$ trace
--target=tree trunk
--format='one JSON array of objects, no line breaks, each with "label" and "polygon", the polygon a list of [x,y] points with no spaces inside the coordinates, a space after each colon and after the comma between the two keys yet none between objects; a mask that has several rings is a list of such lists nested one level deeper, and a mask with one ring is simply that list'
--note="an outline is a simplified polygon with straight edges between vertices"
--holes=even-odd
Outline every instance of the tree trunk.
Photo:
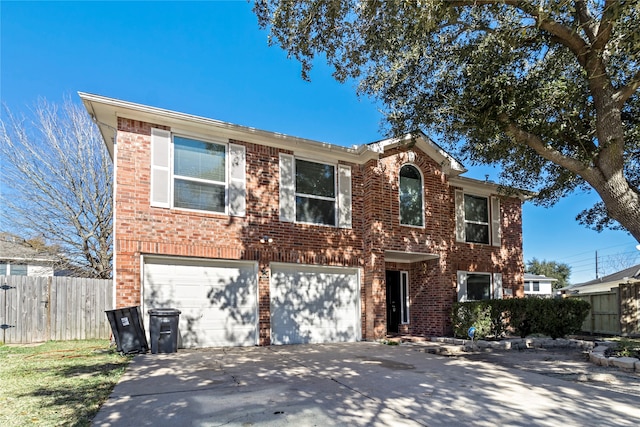
[{"label": "tree trunk", "polygon": [[606,207],[608,215],[617,221],[640,243],[640,194],[631,187],[623,175],[621,170],[613,175],[603,179],[594,181],[588,179],[588,181],[601,197]]}]

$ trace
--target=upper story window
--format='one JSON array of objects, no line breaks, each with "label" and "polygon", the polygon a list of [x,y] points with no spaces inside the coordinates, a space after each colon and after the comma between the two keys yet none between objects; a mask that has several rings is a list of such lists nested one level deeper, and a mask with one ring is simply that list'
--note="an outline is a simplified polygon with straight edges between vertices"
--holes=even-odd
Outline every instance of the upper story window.
[{"label": "upper story window", "polygon": [[455,193],[456,215],[456,241],[461,242],[487,244],[497,246],[501,246],[501,229],[500,200],[496,197],[490,197],[479,195],[463,193],[465,192],[458,190]]},{"label": "upper story window", "polygon": [[279,164],[279,193],[280,221],[324,225],[350,229],[352,224],[351,192],[351,169],[349,165],[327,163],[295,158],[293,155],[281,153]]},{"label": "upper story window", "polygon": [[465,233],[467,242],[480,243],[489,244],[489,199],[486,197],[477,196],[466,194],[464,195]]},{"label": "upper story window", "polygon": [[422,177],[420,172],[414,165],[405,165],[400,169],[399,184],[400,212],[400,223],[404,225],[417,226],[424,226],[423,201],[423,192]]},{"label": "upper story window", "polygon": [[226,145],[211,143],[175,136],[174,141],[174,206],[189,209],[219,212],[225,213],[226,190],[227,186],[226,161]]},{"label": "upper story window", "polygon": [[185,209],[219,213],[244,217],[246,209],[246,151],[244,146],[229,143],[211,142],[173,135],[168,130],[152,129],[151,144],[151,205],[156,207]]},{"label": "upper story window", "polygon": [[295,185],[296,207],[296,221],[301,222],[336,226],[336,186],[335,165],[314,162],[297,159],[295,161]]}]

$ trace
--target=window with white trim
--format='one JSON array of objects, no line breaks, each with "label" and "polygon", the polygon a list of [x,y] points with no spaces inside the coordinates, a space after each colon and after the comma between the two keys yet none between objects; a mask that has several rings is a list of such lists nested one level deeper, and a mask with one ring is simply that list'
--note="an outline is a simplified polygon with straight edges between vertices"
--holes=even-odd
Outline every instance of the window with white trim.
[{"label": "window with white trim", "polygon": [[406,164],[400,169],[399,178],[400,219],[400,224],[412,226],[424,226],[423,196],[423,185],[422,176],[419,170],[414,165]]},{"label": "window with white trim", "polygon": [[336,222],[336,179],[335,166],[333,165],[298,159],[295,159],[295,186],[296,208],[296,222],[328,225],[335,226]]},{"label": "window with white trim", "polygon": [[202,141],[178,136],[173,137],[173,182],[174,186],[173,197],[173,207],[225,213],[226,208],[227,175],[226,170],[226,145]]},{"label": "window with white trim", "polygon": [[501,246],[501,211],[499,198],[467,193],[457,189],[455,193],[456,217],[456,238],[457,242],[477,243],[497,246]]},{"label": "window with white trim", "polygon": [[23,276],[28,276],[28,266],[25,264],[13,263],[9,263],[5,261],[0,261],[0,275]]},{"label": "window with white trim", "polygon": [[279,165],[279,193],[280,221],[332,226],[343,228],[351,228],[352,223],[351,190],[351,167],[347,165],[329,163],[297,158],[289,154],[281,153]]},{"label": "window with white trim", "polygon": [[502,284],[502,273],[472,272],[458,271],[457,276],[458,284],[457,288],[458,294],[458,301],[462,302],[467,301],[471,301],[495,299],[501,299],[503,295]]},{"label": "window with white trim", "polygon": [[151,206],[165,208],[175,208],[220,213],[237,216],[244,216],[246,209],[246,150],[244,146],[223,142],[208,141],[179,135],[174,135],[169,131],[153,128],[151,134]]},{"label": "window with white trim", "polygon": [[465,194],[464,197],[465,230],[466,242],[480,243],[489,244],[489,217],[488,198],[474,195]]}]

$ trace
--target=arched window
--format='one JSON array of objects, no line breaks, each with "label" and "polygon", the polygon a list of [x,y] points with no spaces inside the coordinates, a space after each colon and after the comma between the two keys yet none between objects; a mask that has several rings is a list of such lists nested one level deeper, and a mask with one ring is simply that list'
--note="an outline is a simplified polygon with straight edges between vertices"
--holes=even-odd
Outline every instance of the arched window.
[{"label": "arched window", "polygon": [[400,170],[399,186],[400,192],[400,223],[404,225],[417,226],[423,226],[424,217],[423,212],[423,186],[421,173],[414,165],[404,165]]}]

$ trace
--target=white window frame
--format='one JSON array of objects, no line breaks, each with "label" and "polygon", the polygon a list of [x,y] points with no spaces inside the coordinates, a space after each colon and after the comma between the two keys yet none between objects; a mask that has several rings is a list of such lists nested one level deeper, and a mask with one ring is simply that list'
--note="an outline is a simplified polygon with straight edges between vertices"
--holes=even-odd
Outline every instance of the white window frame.
[{"label": "white window frame", "polygon": [[478,301],[468,299],[467,284],[467,279],[469,274],[480,275],[487,275],[490,279],[490,299],[503,299],[502,273],[479,272],[473,271],[474,272],[466,271],[457,271],[457,293],[459,302],[472,301]]},{"label": "white window frame", "polygon": [[17,276],[28,276],[29,274],[29,265],[24,263],[8,262],[6,261],[1,264],[5,265],[5,274],[3,275],[10,276],[15,276],[15,274],[12,270],[17,266],[24,266],[24,270],[25,274],[21,274]]},{"label": "white window frame", "polygon": [[[338,214],[339,216],[338,194],[339,190],[338,185],[338,164],[336,163],[323,162],[302,157],[295,156],[293,159],[293,174],[294,196],[294,222],[300,224],[305,224],[331,227],[335,228],[338,227]],[[333,177],[334,197],[320,196],[297,192],[296,176],[297,172],[297,160],[329,166],[333,167]],[[296,200],[299,196],[301,197],[310,198],[327,201],[333,201],[334,207],[334,224],[328,224],[304,221],[298,221],[297,216],[297,205]]]},{"label": "white window frame", "polygon": [[400,288],[401,310],[401,324],[410,324],[410,300],[409,295],[410,291],[409,282],[409,276],[408,271],[400,271]]},{"label": "white window frame", "polygon": [[[150,167],[150,206],[156,208],[173,209],[217,215],[225,215],[242,217],[246,216],[246,147],[226,140],[213,139],[202,135],[186,131],[171,131],[152,127],[151,132]],[[191,182],[211,183],[221,185],[222,181],[205,180],[176,174],[174,162],[175,154],[175,137],[179,137],[193,140],[208,144],[216,144],[224,147],[224,159],[225,163],[224,176],[224,211],[220,211],[179,207],[175,205],[175,182],[176,178]]]},{"label": "white window frame", "polygon": [[[412,163],[405,163],[398,170],[398,197],[399,215],[398,220],[400,225],[405,227],[420,228],[422,229],[425,228],[425,196],[424,187],[425,183],[424,176],[420,168],[416,165]],[[420,187],[421,195],[421,225],[404,224],[402,221],[401,208],[402,210],[401,197],[401,182],[400,184],[401,173],[402,169],[406,166],[410,166],[416,169],[420,176],[421,183]]]},{"label": "white window frame", "polygon": [[[216,141],[194,136],[177,133],[172,133],[171,137],[170,164],[171,179],[170,186],[170,199],[171,207],[178,210],[228,215],[229,211],[229,144],[225,142]],[[212,210],[196,209],[181,207],[175,205],[175,180],[179,179],[192,182],[207,184],[211,184],[221,186],[222,182],[196,178],[175,174],[175,137],[187,139],[208,144],[212,144],[219,145],[224,147],[225,174],[224,191],[224,211],[216,211]]]},{"label": "white window frame", "polygon": [[[459,190],[455,190],[454,203],[455,201],[455,219],[456,223],[455,232],[457,242],[471,244],[486,245],[500,247],[502,243],[501,210],[501,205],[499,197],[494,196],[487,194],[481,194]],[[488,222],[470,221],[466,220],[465,205],[465,195],[482,198],[487,200],[488,216]],[[488,225],[488,243],[478,242],[472,242],[467,240],[466,231],[466,223],[484,225]]]},{"label": "white window frame", "polygon": [[465,231],[465,240],[467,243],[471,243],[489,245],[491,244],[491,222],[490,199],[488,196],[479,195],[468,193],[464,193],[465,203],[466,204],[466,196],[473,197],[479,199],[481,198],[485,200],[486,207],[487,211],[487,222],[467,220],[466,215],[466,210],[465,212],[464,223],[466,231],[466,225],[469,224],[485,226],[487,227],[487,242],[473,242],[469,241]]}]

